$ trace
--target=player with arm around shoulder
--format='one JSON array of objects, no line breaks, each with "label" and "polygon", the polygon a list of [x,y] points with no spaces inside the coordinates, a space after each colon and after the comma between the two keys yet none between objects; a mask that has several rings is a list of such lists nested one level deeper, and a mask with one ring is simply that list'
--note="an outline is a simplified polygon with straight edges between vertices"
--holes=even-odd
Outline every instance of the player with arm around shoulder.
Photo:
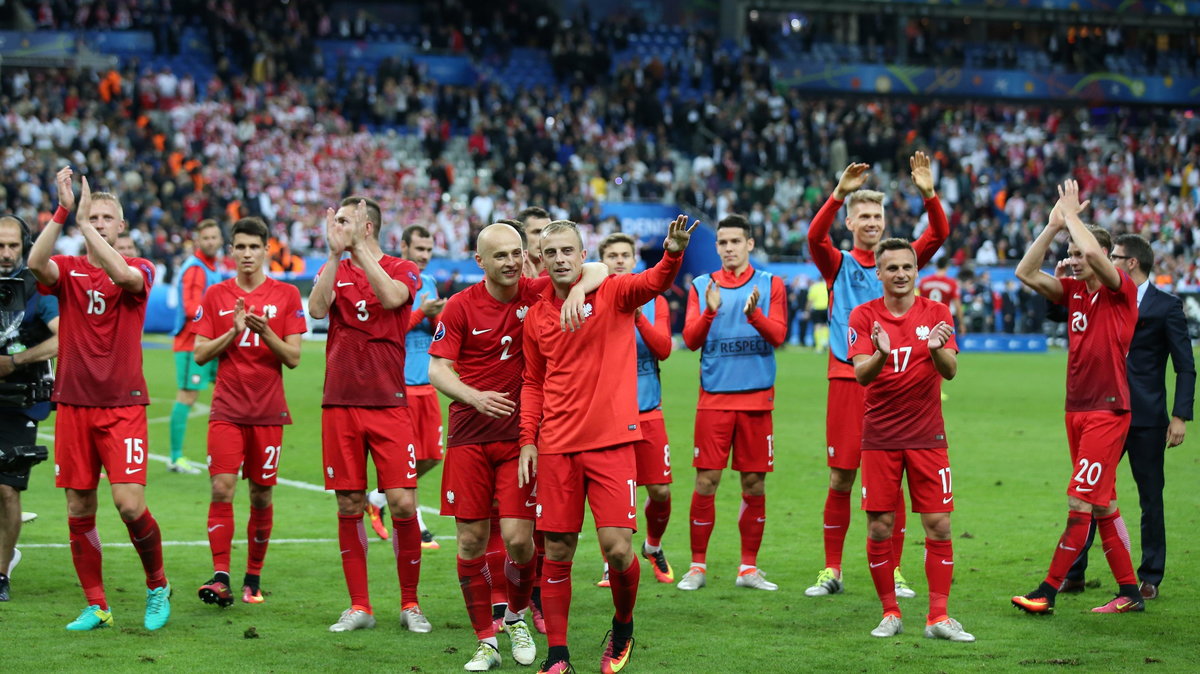
[{"label": "player with arm around shoulder", "polygon": [[218,366],[208,430],[208,467],[212,489],[207,526],[215,573],[197,592],[204,602],[224,607],[233,604],[230,575],[230,557],[234,526],[233,499],[239,470],[250,486],[250,510],[247,528],[248,556],[242,587],[242,602],[263,603],[260,579],[273,524],[272,494],[280,466],[284,425],[293,422],[284,395],[281,365],[294,369],[300,361],[302,336],[307,327],[297,287],[268,277],[265,272],[269,229],[259,217],[239,219],[231,229],[233,258],[237,266],[237,276],[208,288],[193,319],[195,361],[204,364],[216,360]]},{"label": "player with arm around shoulder", "polygon": [[[533,483],[518,484],[519,431],[517,409],[524,374],[523,331],[528,314],[549,284],[549,277],[527,278],[522,272],[526,259],[520,234],[508,224],[496,223],[482,229],[477,240],[475,261],[484,272],[484,280],[450,297],[438,320],[430,350],[429,379],[436,388],[452,399],[447,449],[442,475],[442,514],[456,518],[457,574],[469,618],[479,643],[465,670],[482,672],[500,665],[496,623],[488,606],[496,585],[503,587],[499,627],[509,635],[513,659],[524,666],[533,663],[537,651],[524,617],[536,581],[533,536],[536,492]],[[498,512],[502,560],[499,572],[488,573],[490,561],[485,554],[493,543],[491,521],[494,503]],[[573,290],[581,300],[587,290],[596,288],[606,275],[595,266]]]},{"label": "player with arm around shoulder", "polygon": [[610,585],[614,606],[613,626],[601,659],[601,672],[610,673],[623,670],[632,652],[633,614],[640,574],[631,536],[636,527],[636,461],[632,445],[642,438],[638,421],[634,323],[636,310],[672,285],[691,233],[682,214],[670,225],[663,260],[643,273],[608,276],[595,292],[587,294],[582,313],[590,319],[574,331],[561,330],[560,308],[579,277],[586,254],[576,225],[566,221],[553,222],[542,232],[542,253],[553,285],[527,315],[524,334],[525,375],[521,398],[519,485],[537,477],[537,527],[545,532],[546,552],[541,585],[549,651],[540,671],[555,674],[572,671],[567,643],[567,625],[571,598],[571,569],[586,502],[592,510],[602,551],[610,566]]},{"label": "player with arm around shoulder", "polygon": [[863,508],[868,517],[867,553],[870,573],[883,607],[883,620],[870,634],[877,637],[891,637],[903,631],[894,578],[895,557],[891,540],[904,476],[907,480],[913,511],[920,514],[925,534],[925,566],[930,598],[924,636],[960,642],[975,641],[946,611],[954,564],[950,520],[954,498],[940,395],[941,381],[952,379],[957,371],[957,351],[952,318],[946,305],[916,295],[917,255],[908,241],[894,238],[881,241],[876,251],[876,273],[883,286],[884,297],[861,304],[851,312],[847,340],[857,382],[866,389],[861,453]]}]

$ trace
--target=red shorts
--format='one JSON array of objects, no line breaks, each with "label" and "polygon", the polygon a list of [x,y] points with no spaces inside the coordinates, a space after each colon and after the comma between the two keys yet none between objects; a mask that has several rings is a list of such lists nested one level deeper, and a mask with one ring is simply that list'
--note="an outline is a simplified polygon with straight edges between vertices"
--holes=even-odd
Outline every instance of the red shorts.
[{"label": "red shorts", "polygon": [[148,444],[146,407],[141,405],[117,407],[84,407],[59,403],[57,408],[54,452],[56,487],[80,490],[95,490],[98,486],[102,467],[110,483],[146,484],[146,460],[149,449]]},{"label": "red shorts", "polygon": [[632,444],[563,454],[542,454],[538,456],[537,475],[537,530],[560,533],[577,533],[583,528],[585,496],[597,527],[618,527],[636,530],[636,461]]},{"label": "red shorts", "polygon": [[672,483],[670,459],[670,450],[664,420],[660,417],[655,418],[644,418],[639,421],[644,438],[634,444],[636,464],[636,479],[638,485],[657,484],[668,484]]},{"label": "red shorts", "polygon": [[367,489],[367,456],[369,452],[376,469],[378,490],[417,487],[416,451],[409,413],[407,407],[383,407],[377,408],[338,406],[322,408],[322,446],[326,489],[358,491]]},{"label": "red shorts", "polygon": [[899,509],[902,486],[902,476],[907,475],[912,513],[933,513],[950,512],[954,510],[951,472],[946,448],[885,450],[862,450],[861,474],[862,494],[862,510],[873,512],[891,512]]},{"label": "red shorts", "polygon": [[1109,411],[1066,412],[1066,425],[1073,472],[1067,491],[1067,495],[1097,506],[1106,507],[1117,498],[1115,486],[1117,468],[1122,456],[1124,443],[1130,426],[1131,415],[1127,413],[1121,414]]},{"label": "red shorts", "polygon": [[535,516],[535,504],[536,491],[533,483],[517,488],[518,442],[508,441],[458,445],[450,447],[443,465],[441,514],[464,520],[478,520],[491,518],[494,501],[498,504],[500,517],[533,520]]},{"label": "red shorts", "polygon": [[413,426],[418,460],[440,460],[444,459],[443,426],[440,402],[435,391],[424,392],[416,387],[409,387],[408,392],[408,407]]},{"label": "red shorts", "polygon": [[722,470],[728,465],[731,448],[733,453],[732,468],[740,472],[772,472],[774,460],[773,451],[773,424],[771,411],[733,411],[697,409],[694,428],[694,452],[693,467],[702,470]]},{"label": "red shorts", "polygon": [[235,474],[242,468],[242,477],[262,486],[274,486],[277,482],[277,477],[283,433],[283,426],[245,425],[224,421],[210,420],[207,439],[208,451],[208,467],[210,476],[220,474]]},{"label": "red shorts", "polygon": [[827,465],[832,468],[847,470],[857,470],[860,465],[860,456],[862,441],[863,416],[865,407],[865,388],[853,379],[829,379],[826,421]]}]

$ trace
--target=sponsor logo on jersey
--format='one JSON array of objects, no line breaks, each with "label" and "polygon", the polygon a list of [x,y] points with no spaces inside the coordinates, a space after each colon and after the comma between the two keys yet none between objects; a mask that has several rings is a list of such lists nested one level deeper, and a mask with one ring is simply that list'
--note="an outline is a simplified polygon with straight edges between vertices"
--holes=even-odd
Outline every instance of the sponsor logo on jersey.
[{"label": "sponsor logo on jersey", "polygon": [[439,321],[436,327],[435,331],[433,335],[433,341],[439,341],[445,337],[446,331],[443,322]]}]

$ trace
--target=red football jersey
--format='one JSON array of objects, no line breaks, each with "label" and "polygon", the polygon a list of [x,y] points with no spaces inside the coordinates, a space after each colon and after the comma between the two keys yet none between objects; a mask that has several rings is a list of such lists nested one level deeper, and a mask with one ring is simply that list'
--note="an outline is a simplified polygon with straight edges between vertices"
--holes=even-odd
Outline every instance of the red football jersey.
[{"label": "red football jersey", "polygon": [[942,274],[933,274],[921,280],[917,285],[921,296],[948,306],[959,296],[959,289],[958,282],[954,279]]},{"label": "red football jersey", "polygon": [[79,406],[112,407],[150,404],[144,377],[141,340],[147,304],[155,273],[153,265],[143,258],[124,258],[127,264],[142,273],[145,284],[141,293],[130,293],[117,286],[102,268],[90,264],[85,256],[56,255],[51,258],[57,265],[60,279],[52,288],[38,284],[39,292],[58,296],[60,308],[58,362],[52,401]]},{"label": "red football jersey", "polygon": [[537,445],[539,453],[558,454],[630,444],[642,439],[638,418],[634,313],[639,307],[670,288],[682,261],[682,254],[666,254],[658,264],[642,273],[610,276],[586,300],[584,311],[587,320],[579,330],[565,333],[560,326],[561,301],[550,286],[543,295],[544,300],[532,306],[526,318],[524,341],[526,366],[521,398],[520,443]]},{"label": "red football jersey", "polygon": [[1117,291],[1101,285],[1095,293],[1089,293],[1085,282],[1071,278],[1061,278],[1063,293],[1059,303],[1067,307],[1069,342],[1066,407],[1069,412],[1100,410],[1128,411],[1130,407],[1126,365],[1126,359],[1138,316],[1136,283],[1119,269],[1122,284]]},{"label": "red football jersey", "polygon": [[531,306],[538,302],[542,292],[549,284],[549,276],[536,279],[520,278],[517,296],[509,303],[498,302],[487,290],[482,281],[452,296],[447,302],[437,324],[429,351],[430,355],[452,361],[461,381],[477,390],[509,393],[509,399],[518,404],[518,408],[509,418],[497,419],[482,415],[472,405],[451,401],[447,446],[516,440],[518,436],[519,404],[524,371],[523,326]]},{"label": "red football jersey", "polygon": [[384,407],[407,406],[404,372],[405,362],[405,337],[412,308],[412,299],[419,284],[419,270],[413,262],[385,255],[378,261],[389,277],[406,284],[411,297],[405,305],[389,311],[382,307],[363,270],[346,259],[340,261],[335,277],[334,298],[329,310],[329,325],[323,406],[337,405],[365,407]]},{"label": "red football jersey", "polygon": [[[285,398],[282,377],[282,364],[260,336],[246,328],[218,357],[218,369],[209,419],[247,425],[282,425],[292,423]],[[248,293],[230,279],[214,285],[206,291],[191,327],[195,334],[211,339],[219,338],[233,327],[233,316],[237,298],[243,298],[247,311],[260,315],[266,312],[271,330],[281,338],[306,332],[307,327],[297,287],[268,277],[258,288]]]},{"label": "red football jersey", "polygon": [[[861,449],[922,449],[947,447],[940,397],[942,377],[936,370],[927,342],[930,330],[941,321],[954,326],[947,306],[923,297],[916,297],[913,306],[902,316],[896,317],[886,308],[883,297],[864,303],[852,311],[849,323],[849,357],[874,354],[876,350],[871,337],[874,322],[878,322],[890,338],[891,352],[878,376],[866,388]],[[958,352],[956,339],[952,336],[945,348]]]}]

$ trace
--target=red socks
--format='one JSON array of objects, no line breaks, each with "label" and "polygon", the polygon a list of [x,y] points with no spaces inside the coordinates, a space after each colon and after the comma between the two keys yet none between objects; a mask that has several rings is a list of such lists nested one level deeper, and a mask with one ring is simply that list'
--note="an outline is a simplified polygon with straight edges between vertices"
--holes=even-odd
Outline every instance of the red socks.
[{"label": "red socks", "polygon": [[1132,565],[1130,555],[1130,540],[1124,521],[1118,509],[1106,516],[1097,519],[1097,526],[1101,535],[1104,553],[1114,576],[1119,585],[1136,585],[1137,581]]},{"label": "red socks", "polygon": [[900,616],[900,610],[896,600],[894,576],[894,565],[892,546],[890,540],[878,541],[868,537],[867,542],[867,554],[870,570],[870,574],[883,607],[884,615],[892,614]]},{"label": "red socks", "polygon": [[483,557],[467,561],[457,556],[457,570],[461,588],[472,627],[479,640],[495,637],[489,601],[492,586],[498,584],[494,578],[490,578],[488,567]]},{"label": "red socks", "polygon": [[947,604],[952,582],[954,565],[953,556],[953,545],[951,540],[936,540],[925,538],[925,569],[929,592],[929,612],[927,618],[928,625],[947,619]]},{"label": "red socks", "polygon": [[1055,549],[1045,582],[1056,590],[1061,587],[1068,571],[1078,557],[1086,541],[1091,519],[1090,513],[1079,511],[1069,511],[1066,528]]},{"label": "red socks", "polygon": [[761,545],[765,524],[765,495],[755,495],[743,494],[742,503],[739,515],[739,529],[741,536],[741,564],[745,566],[756,566],[756,558]]},{"label": "red socks", "polygon": [[146,576],[147,588],[154,589],[165,586],[167,582],[165,578],[163,567],[161,532],[157,523],[147,508],[140,517],[133,521],[125,523],[129,532],[130,538],[142,562]]},{"label": "red socks", "polygon": [[[263,509],[250,507],[250,515],[247,527],[248,552],[246,572],[253,575],[260,575],[266,555],[273,526],[273,505],[269,505]],[[225,561],[228,565],[228,556]]]},{"label": "red socks", "polygon": [[210,503],[207,528],[208,532],[208,538],[212,555],[214,571],[229,573],[230,567],[230,553],[233,536],[234,520],[233,503],[215,503]]},{"label": "red socks", "polygon": [[491,606],[502,605],[507,602],[507,590],[504,583],[498,582],[505,576],[505,566],[506,552],[500,528],[498,510],[494,508],[491,519],[489,538],[487,543],[485,559],[492,579],[490,599]]},{"label": "red socks", "polygon": [[367,549],[367,537],[362,515],[346,516],[338,514],[338,534],[343,570],[352,606],[371,613],[367,575],[366,553]]},{"label": "red socks", "polygon": [[420,576],[421,558],[421,534],[420,527],[415,516],[404,519],[393,517],[393,550],[395,555],[401,593],[401,608],[406,609],[418,604],[417,590]]},{"label": "red socks", "polygon": [[652,546],[660,546],[662,537],[669,521],[671,509],[671,501],[669,497],[664,501],[660,502],[647,498],[644,508],[644,513],[646,524],[646,543]]},{"label": "red socks", "polygon": [[640,565],[637,555],[635,554],[629,567],[622,571],[617,571],[611,564],[609,571],[610,588],[614,606],[614,621],[621,623],[627,623],[632,621],[640,577]]},{"label": "red socks", "polygon": [[81,585],[89,605],[97,605],[106,610],[108,609],[103,585],[101,544],[95,524],[95,515],[82,517],[69,517],[68,521],[72,559]]},{"label": "red socks", "polygon": [[704,564],[706,560],[706,553],[710,537],[713,530],[715,518],[714,495],[704,495],[694,492],[692,499],[690,513],[690,534],[692,557],[692,564]]},{"label": "red socks", "polygon": [[[572,562],[560,562],[546,559],[543,564],[540,586],[541,592],[542,610],[545,622],[548,647],[565,647],[567,643],[568,614],[571,602],[572,587],[571,576]],[[610,569],[610,582],[613,575]]]},{"label": "red socks", "polygon": [[[535,559],[531,559],[523,564],[519,564],[510,558],[506,557],[503,576],[505,580],[506,596],[508,610],[514,613],[518,613],[529,606],[531,594],[535,584]],[[502,584],[497,582],[497,578],[493,576],[493,587]],[[493,604],[495,604],[494,595],[493,589]]]},{"label": "red socks", "polygon": [[841,571],[844,543],[847,534],[851,516],[850,491],[838,491],[831,488],[828,492],[824,512],[824,538],[825,566]]}]

